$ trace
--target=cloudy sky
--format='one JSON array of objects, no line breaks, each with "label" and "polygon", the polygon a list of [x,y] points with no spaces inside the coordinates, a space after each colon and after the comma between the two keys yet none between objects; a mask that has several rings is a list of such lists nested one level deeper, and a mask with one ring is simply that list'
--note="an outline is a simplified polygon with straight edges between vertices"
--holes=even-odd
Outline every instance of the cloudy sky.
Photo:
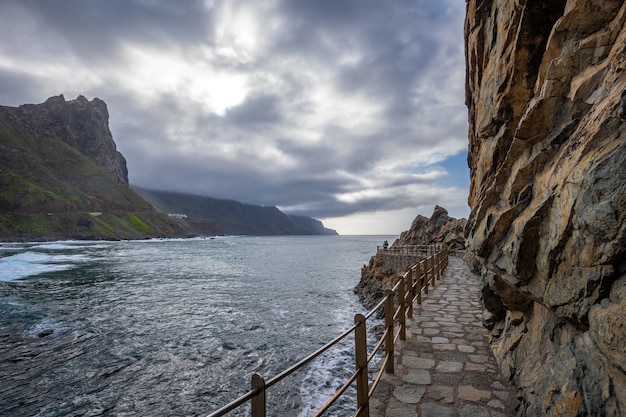
[{"label": "cloudy sky", "polygon": [[397,234],[408,228],[416,214],[431,215],[435,204],[443,205],[455,217],[468,217],[467,112],[464,103],[463,20],[466,2],[459,0],[174,0],[0,0],[0,104],[12,106],[45,101],[48,97],[63,94],[68,101],[80,95],[104,100],[108,105],[111,129],[118,148],[127,159],[131,184],[147,188],[191,193],[278,207],[285,212],[313,216],[343,234]]}]

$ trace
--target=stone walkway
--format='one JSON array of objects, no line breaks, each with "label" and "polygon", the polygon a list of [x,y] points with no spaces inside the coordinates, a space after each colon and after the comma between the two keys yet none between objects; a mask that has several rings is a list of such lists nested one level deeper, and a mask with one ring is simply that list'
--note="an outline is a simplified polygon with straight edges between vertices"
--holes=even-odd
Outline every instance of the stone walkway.
[{"label": "stone walkway", "polygon": [[370,417],[403,417],[407,416],[438,417],[458,416],[463,417],[506,417],[514,415],[515,394],[509,383],[502,377],[488,344],[488,331],[481,325],[482,309],[480,301],[480,278],[472,273],[461,258],[451,256],[448,268],[436,287],[422,297],[422,306],[414,305],[414,318],[407,320],[407,341],[399,341],[395,351],[395,374],[385,374],[370,401]]}]

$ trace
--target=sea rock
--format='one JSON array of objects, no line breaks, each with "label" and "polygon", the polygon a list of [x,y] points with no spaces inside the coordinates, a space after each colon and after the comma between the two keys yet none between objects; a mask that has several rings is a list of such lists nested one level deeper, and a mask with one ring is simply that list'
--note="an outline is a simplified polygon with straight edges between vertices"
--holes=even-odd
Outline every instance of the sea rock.
[{"label": "sea rock", "polygon": [[432,244],[445,243],[450,251],[465,249],[465,242],[464,231],[467,221],[466,219],[457,219],[449,216],[446,209],[437,205],[434,209],[433,213],[430,218],[420,215],[414,219],[409,230],[402,232],[399,238],[392,244],[397,246],[416,245],[428,245]]},{"label": "sea rock", "polygon": [[[414,245],[447,244],[449,251],[465,250],[464,230],[467,220],[450,217],[446,209],[436,205],[430,218],[420,215],[415,218],[409,230],[402,232],[399,238],[393,242],[391,248],[403,246]],[[390,260],[388,256],[377,254],[371,257],[368,265],[363,266],[361,272],[361,279],[354,290],[359,297],[362,304],[368,309],[374,307],[383,297],[386,289],[390,289],[395,285],[398,279],[405,271],[406,263],[401,259]]]},{"label": "sea rock", "polygon": [[492,329],[492,347],[504,373],[518,386],[522,403],[518,416],[607,415],[626,415],[626,334],[624,322],[626,311],[626,128],[624,121],[626,111],[626,2],[622,0],[487,1],[468,0],[465,28],[467,77],[466,98],[469,114],[470,215],[466,231],[470,265],[484,277],[485,324]]}]

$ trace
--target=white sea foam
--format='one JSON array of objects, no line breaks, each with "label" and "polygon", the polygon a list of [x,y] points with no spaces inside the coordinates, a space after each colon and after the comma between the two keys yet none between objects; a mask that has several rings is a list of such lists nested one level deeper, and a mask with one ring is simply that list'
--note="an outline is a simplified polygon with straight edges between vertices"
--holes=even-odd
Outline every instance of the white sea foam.
[{"label": "white sea foam", "polygon": [[[297,417],[307,417],[315,414],[335,393],[345,382],[350,376],[354,370],[354,363],[351,344],[344,344],[332,350],[323,356],[315,360],[311,365],[304,378],[300,387],[300,394],[303,406]],[[355,396],[347,393],[345,398],[350,399]],[[342,407],[350,407],[350,401],[347,401],[348,404]]]},{"label": "white sea foam", "polygon": [[42,332],[51,330],[54,332],[51,334],[57,334],[61,332],[65,331],[70,328],[57,320],[49,319],[44,319],[39,322],[24,329],[23,334],[26,336],[39,336]]},{"label": "white sea foam", "polygon": [[83,254],[69,255],[55,255],[31,251],[27,251],[13,255],[0,258],[0,281],[10,281],[31,276],[38,275],[43,273],[68,270],[74,267],[79,263],[84,261],[89,258]]}]

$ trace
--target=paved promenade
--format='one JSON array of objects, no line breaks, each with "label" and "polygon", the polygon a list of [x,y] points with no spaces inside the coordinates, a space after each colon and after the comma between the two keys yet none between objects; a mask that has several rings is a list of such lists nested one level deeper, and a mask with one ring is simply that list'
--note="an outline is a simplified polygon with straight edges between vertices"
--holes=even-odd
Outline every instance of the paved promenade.
[{"label": "paved promenade", "polygon": [[370,401],[370,417],[406,417],[410,416],[433,417],[506,417],[514,415],[515,393],[501,375],[488,344],[488,331],[481,325],[482,309],[480,301],[480,278],[470,272],[468,267],[462,259],[451,255],[448,269],[435,288],[431,288],[429,294],[424,294],[421,306],[414,305],[414,319],[407,319],[407,338],[395,347],[395,374],[385,374]]}]

